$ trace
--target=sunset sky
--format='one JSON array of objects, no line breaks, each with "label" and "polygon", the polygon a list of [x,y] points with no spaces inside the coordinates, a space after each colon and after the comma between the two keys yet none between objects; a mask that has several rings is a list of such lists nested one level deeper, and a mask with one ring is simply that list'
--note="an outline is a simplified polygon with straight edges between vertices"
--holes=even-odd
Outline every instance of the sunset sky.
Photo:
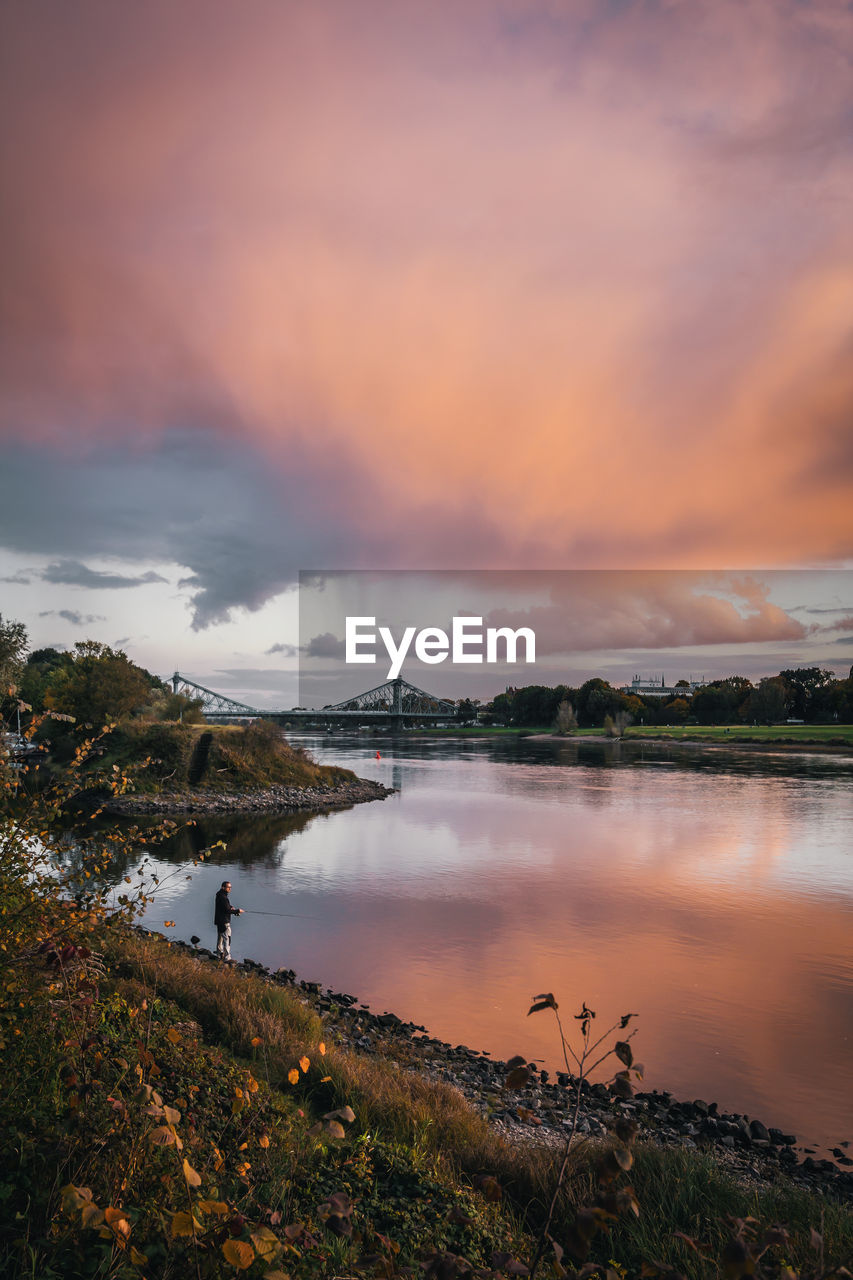
[{"label": "sunset sky", "polygon": [[[840,0],[475,0],[244,0],[30,0],[4,5],[0,34],[0,132],[4,181],[0,307],[0,612],[26,622],[34,646],[103,639],[163,676],[175,668],[264,706],[292,693],[299,569],[361,568],[754,570],[853,568],[853,10]],[[847,669],[853,659],[851,576],[813,575],[756,628],[747,675],[773,674],[780,656]],[[644,630],[625,619],[625,665],[657,668],[657,649],[629,646]]]}]

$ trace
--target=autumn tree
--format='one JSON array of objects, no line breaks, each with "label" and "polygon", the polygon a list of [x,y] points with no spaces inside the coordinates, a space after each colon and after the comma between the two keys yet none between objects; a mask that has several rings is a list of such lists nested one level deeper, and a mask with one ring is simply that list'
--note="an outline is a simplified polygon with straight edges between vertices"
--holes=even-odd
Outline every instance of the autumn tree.
[{"label": "autumn tree", "polygon": [[674,725],[685,723],[690,713],[690,706],[687,700],[683,697],[675,697],[664,705],[662,712],[665,722]]},{"label": "autumn tree", "polygon": [[44,701],[46,709],[74,716],[77,720],[98,726],[108,721],[126,717],[150,701],[152,690],[152,677],[132,662],[123,651],[92,641],[77,642],[68,665],[56,667],[51,675],[44,693]]}]

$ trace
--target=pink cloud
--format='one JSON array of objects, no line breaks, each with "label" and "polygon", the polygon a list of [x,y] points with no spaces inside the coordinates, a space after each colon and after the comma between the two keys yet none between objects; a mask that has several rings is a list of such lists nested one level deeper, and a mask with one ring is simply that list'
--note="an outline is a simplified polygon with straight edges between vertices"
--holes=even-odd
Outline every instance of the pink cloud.
[{"label": "pink cloud", "polygon": [[[853,393],[849,348],[853,293],[853,242],[847,217],[853,186],[848,123],[851,20],[838,4],[627,5],[605,16],[601,5],[472,4],[451,9],[424,3],[233,7],[187,2],[67,11],[52,5],[20,9],[10,24],[5,120],[13,184],[5,243],[3,432],[83,460],[118,435],[143,454],[157,449],[172,429],[233,434],[286,477],[305,455],[353,458],[350,477],[335,475],[319,498],[333,519],[348,516],[354,560],[381,549],[387,563],[602,565],[754,565],[842,559],[849,554],[852,463],[845,437]],[[709,601],[671,619],[673,635],[785,626],[765,604],[745,615]],[[359,475],[368,476],[373,502],[359,510]]]}]

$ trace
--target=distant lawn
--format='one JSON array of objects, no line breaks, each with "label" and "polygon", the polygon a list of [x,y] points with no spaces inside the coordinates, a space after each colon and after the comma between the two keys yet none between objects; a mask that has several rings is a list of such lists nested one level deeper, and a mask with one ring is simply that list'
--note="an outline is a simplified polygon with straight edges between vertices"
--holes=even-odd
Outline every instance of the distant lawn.
[{"label": "distant lawn", "polygon": [[[649,726],[634,725],[628,728],[624,736],[632,738],[656,738],[702,740],[728,742],[734,741],[767,743],[820,744],[853,745],[853,725],[827,724],[777,724],[773,725],[748,725],[726,726],[719,725]],[[591,730],[586,732],[603,734],[603,730]]]},{"label": "distant lawn", "polygon": [[[853,725],[804,724],[798,725],[777,724],[773,725],[707,725],[654,726],[632,725],[625,731],[624,738],[647,740],[702,741],[726,743],[734,742],[771,744],[830,745],[853,746]],[[466,737],[547,734],[553,733],[553,726],[450,726],[443,728],[430,728],[413,731],[426,736],[455,736]],[[606,740],[604,728],[583,728],[567,734],[561,739],[567,742],[574,738],[599,737]]]}]

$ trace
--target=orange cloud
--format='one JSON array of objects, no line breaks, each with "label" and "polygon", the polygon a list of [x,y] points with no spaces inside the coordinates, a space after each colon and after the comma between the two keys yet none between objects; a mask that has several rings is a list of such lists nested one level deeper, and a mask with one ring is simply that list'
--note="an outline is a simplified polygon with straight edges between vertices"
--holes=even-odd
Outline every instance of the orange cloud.
[{"label": "orange cloud", "polygon": [[[697,16],[694,6],[628,6],[605,19],[599,6],[470,5],[453,14],[422,4],[360,6],[357,23],[342,5],[233,8],[187,4],[67,16],[48,5],[15,15],[6,130],[16,181],[7,236],[5,431],[80,454],[119,433],[140,450],[154,449],[170,428],[237,432],[286,474],[295,448],[349,454],[380,494],[366,521],[386,531],[389,562],[455,561],[469,548],[479,563],[703,566],[839,561],[850,553],[851,460],[845,434],[853,395],[849,348],[853,293],[853,246],[846,219],[853,183],[849,138],[844,141],[850,25],[836,5],[722,4]],[[450,546],[423,540],[428,523],[455,523]],[[483,522],[498,524],[503,536],[490,551]]]}]

